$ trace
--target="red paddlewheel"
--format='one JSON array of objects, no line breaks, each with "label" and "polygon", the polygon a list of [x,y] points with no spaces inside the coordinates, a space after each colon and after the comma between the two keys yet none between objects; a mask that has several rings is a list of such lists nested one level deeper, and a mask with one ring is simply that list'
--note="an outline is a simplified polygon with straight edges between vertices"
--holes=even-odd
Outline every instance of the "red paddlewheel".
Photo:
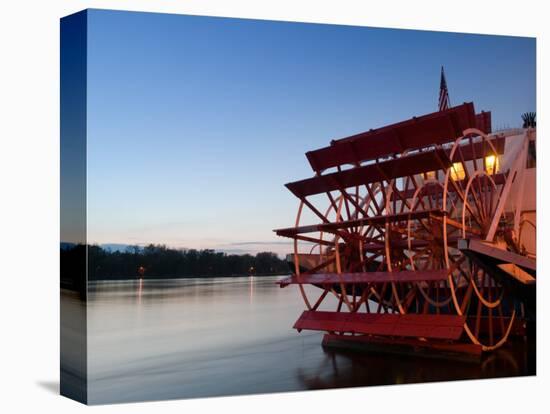
[{"label": "red paddlewheel", "polygon": [[[393,186],[386,196],[388,212],[411,212],[441,210],[446,213],[441,216],[431,215],[427,216],[411,215],[407,222],[394,222],[386,224],[387,266],[389,271],[417,270],[426,271],[446,269],[449,275],[447,281],[417,282],[406,284],[392,284],[394,299],[401,313],[446,314],[466,315],[465,333],[473,343],[482,346],[483,350],[493,350],[505,343],[513,325],[515,316],[515,307],[504,288],[495,278],[470,260],[457,247],[458,238],[486,238],[506,181],[498,171],[498,150],[489,138],[479,131],[473,129],[466,135],[458,139],[448,151],[451,164],[450,168],[401,178],[399,185]],[[499,223],[499,232],[505,227],[507,223]],[[402,247],[404,238],[407,246]]]},{"label": "red paddlewheel", "polygon": [[[502,198],[505,182],[499,173],[498,156],[499,152],[491,139],[478,130],[469,130],[464,137],[457,139],[450,153],[452,167],[447,171],[444,183],[446,200],[452,199],[461,208],[445,219],[452,222],[460,231],[460,237],[486,239],[498,205]],[[511,331],[516,314],[516,305],[506,290],[494,276],[463,255],[453,243],[445,244],[448,266],[452,271],[449,281],[454,306],[458,315],[466,315],[465,332],[473,343],[481,345],[484,350],[494,350],[505,343]],[[496,233],[501,234],[511,225],[504,220],[500,220]]]},{"label": "red paddlewheel", "polygon": [[[425,216],[410,214],[408,219],[401,222],[388,223],[387,230],[392,236],[387,241],[388,253],[387,258],[389,271],[400,271],[407,270],[423,272],[447,269],[444,244],[449,242],[449,235],[456,244],[456,237],[444,224],[444,215],[436,215],[432,214]],[[386,199],[393,200],[387,208],[404,212],[415,213],[422,211],[438,211],[447,212],[453,209],[452,205],[446,208],[443,204],[443,187],[435,178],[436,174],[442,175],[441,171],[419,176],[410,176],[403,179],[400,188],[395,187]],[[405,284],[394,284],[393,289],[395,300],[401,313],[446,314],[454,313],[452,306],[450,289],[447,280],[441,281],[422,281]]]},{"label": "red paddlewheel", "polygon": [[[450,133],[447,127],[455,122],[444,113],[425,119],[431,121],[447,119],[434,137],[424,136],[417,121],[395,125],[400,134],[389,128],[334,143],[329,147],[308,153],[308,159],[317,173],[315,177],[287,184],[287,188],[301,200],[294,227],[276,230],[277,234],[294,240],[294,275],[280,285],[297,284],[307,309],[295,325],[296,329],[323,330],[334,336],[343,334],[415,338],[419,341],[432,341],[438,347],[445,341],[467,340],[474,345],[460,344],[489,352],[505,343],[514,325],[516,303],[505,288],[483,263],[477,263],[457,248],[459,239],[486,239],[509,244],[509,219],[505,214],[500,222],[492,218],[501,215],[511,182],[507,174],[499,171],[499,156],[504,150],[504,137],[489,137],[477,129],[467,129],[458,140],[455,127],[448,141],[436,135]],[[380,139],[380,148],[370,148],[364,139],[375,139]],[[386,147],[402,148],[401,152],[379,154]],[[414,131],[419,135],[407,141],[406,131]],[[519,228],[519,212],[512,212]],[[305,289],[308,283],[320,289]],[[325,171],[336,167],[336,172]],[[367,158],[376,152],[376,158]]]},{"label": "red paddlewheel", "polygon": [[[384,225],[361,220],[382,215],[384,211],[382,189],[381,183],[372,183],[335,194],[327,192],[324,203],[328,203],[320,225],[321,230],[304,237],[297,233],[294,237],[294,256],[295,274],[297,279],[315,273],[334,273],[341,274],[374,271],[384,271],[386,267],[384,235]],[[329,309],[342,312],[388,313],[396,310],[391,293],[391,283],[342,283],[318,285],[322,291],[318,294],[307,292],[303,285],[299,284],[300,291],[308,310],[325,310]],[[304,215],[304,205],[311,210],[323,210],[310,203],[302,201],[298,210],[295,229],[299,229]],[[328,224],[335,224],[325,231],[322,227]],[[313,218],[319,218],[319,214],[314,214]],[[319,199],[316,204],[323,204]]]}]

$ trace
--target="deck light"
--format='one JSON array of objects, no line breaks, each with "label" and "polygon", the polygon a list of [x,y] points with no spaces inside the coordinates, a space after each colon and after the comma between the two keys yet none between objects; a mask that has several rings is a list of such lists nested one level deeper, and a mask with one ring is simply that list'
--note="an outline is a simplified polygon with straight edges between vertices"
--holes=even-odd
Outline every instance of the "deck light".
[{"label": "deck light", "polygon": [[485,162],[486,172],[489,174],[497,173],[499,170],[500,165],[499,164],[499,159],[500,158],[495,155],[490,155],[486,157],[485,158]]},{"label": "deck light", "polygon": [[465,177],[465,171],[463,166],[461,162],[456,162],[452,164],[451,173],[451,177],[453,181],[459,181],[464,179]]}]

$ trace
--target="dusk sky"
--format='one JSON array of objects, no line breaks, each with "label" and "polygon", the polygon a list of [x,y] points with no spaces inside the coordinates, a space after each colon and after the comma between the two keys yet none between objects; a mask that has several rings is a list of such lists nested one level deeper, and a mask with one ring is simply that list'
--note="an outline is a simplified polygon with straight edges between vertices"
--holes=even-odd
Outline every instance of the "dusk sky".
[{"label": "dusk sky", "polygon": [[128,244],[163,243],[173,247],[210,248],[231,252],[290,251],[291,244],[273,234],[272,229],[292,225],[299,202],[283,185],[288,182],[313,176],[304,152],[327,145],[331,140],[437,110],[440,68],[444,65],[452,106],[473,100],[477,111],[492,110],[494,128],[522,125],[520,115],[526,111],[535,111],[535,39],[527,38],[473,35],[342,26],[91,10],[89,14],[88,51],[88,238],[91,243],[123,243]]}]

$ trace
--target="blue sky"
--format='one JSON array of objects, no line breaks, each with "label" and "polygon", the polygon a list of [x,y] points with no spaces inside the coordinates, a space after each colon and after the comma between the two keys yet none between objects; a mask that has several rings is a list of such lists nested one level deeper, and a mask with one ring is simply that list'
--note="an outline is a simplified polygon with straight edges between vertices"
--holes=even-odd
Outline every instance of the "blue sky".
[{"label": "blue sky", "polygon": [[522,112],[535,110],[535,39],[461,34],[157,14],[91,10],[88,23],[88,233],[91,243],[163,243],[177,247],[212,248],[235,252],[270,250],[282,253],[291,247],[270,230],[291,225],[299,202],[284,188],[284,183],[312,176],[304,152],[327,145],[330,140],[437,110],[440,66],[444,65],[452,105],[473,100],[477,110],[492,110],[494,127],[520,125]]}]

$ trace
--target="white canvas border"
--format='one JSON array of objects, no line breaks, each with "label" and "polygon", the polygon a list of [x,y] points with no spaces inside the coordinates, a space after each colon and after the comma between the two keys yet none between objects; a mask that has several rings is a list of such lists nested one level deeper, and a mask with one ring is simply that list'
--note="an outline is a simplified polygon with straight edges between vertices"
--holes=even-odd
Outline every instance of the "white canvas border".
[{"label": "white canvas border", "polygon": [[50,391],[58,380],[59,351],[58,303],[59,165],[59,18],[87,7],[328,23],[480,33],[537,36],[538,181],[539,222],[538,349],[538,377],[411,385],[265,395],[105,406],[93,408],[102,412],[182,412],[269,412],[294,411],[333,412],[344,410],[401,412],[483,412],[494,413],[540,411],[539,406],[548,406],[548,363],[542,343],[546,344],[544,290],[548,266],[543,251],[547,244],[548,216],[543,212],[549,196],[543,192],[549,146],[545,139],[542,73],[548,70],[547,26],[541,2],[532,1],[491,3],[468,0],[452,3],[438,1],[390,2],[371,4],[347,1],[230,1],[215,0],[173,1],[112,1],[54,0],[45,2],[35,1],[2,2],[0,17],[0,87],[1,197],[0,218],[2,283],[0,297],[2,329],[2,396],[0,403],[4,412],[45,410],[55,412],[74,412],[85,408]]}]

